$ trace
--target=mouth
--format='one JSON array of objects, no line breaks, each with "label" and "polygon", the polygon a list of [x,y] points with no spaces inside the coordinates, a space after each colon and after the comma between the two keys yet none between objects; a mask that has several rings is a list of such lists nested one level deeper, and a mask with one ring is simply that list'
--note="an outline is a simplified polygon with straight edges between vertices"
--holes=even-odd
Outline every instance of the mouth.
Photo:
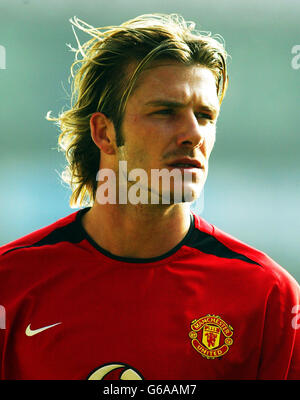
[{"label": "mouth", "polygon": [[189,158],[184,158],[176,160],[175,161],[167,165],[170,167],[182,169],[192,169],[196,168],[197,169],[201,169],[205,168],[203,166],[198,160]]}]

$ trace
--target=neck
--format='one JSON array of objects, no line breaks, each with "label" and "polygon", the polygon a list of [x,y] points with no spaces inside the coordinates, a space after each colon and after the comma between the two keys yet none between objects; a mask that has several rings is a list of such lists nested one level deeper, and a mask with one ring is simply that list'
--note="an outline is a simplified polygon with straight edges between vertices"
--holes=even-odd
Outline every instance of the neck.
[{"label": "neck", "polygon": [[95,203],[91,209],[83,216],[82,223],[83,227],[96,243],[104,249],[117,256],[136,258],[150,258],[160,256],[166,253],[176,246],[184,237],[188,232],[190,225],[190,207],[188,203],[164,206],[158,205],[124,205],[108,204],[102,205]]}]

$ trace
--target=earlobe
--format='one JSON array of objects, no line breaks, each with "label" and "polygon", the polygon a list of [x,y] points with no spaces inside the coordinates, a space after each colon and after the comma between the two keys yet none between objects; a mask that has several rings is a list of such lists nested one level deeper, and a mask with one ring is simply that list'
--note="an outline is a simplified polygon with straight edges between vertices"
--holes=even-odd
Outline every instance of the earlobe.
[{"label": "earlobe", "polygon": [[93,140],[96,145],[103,153],[110,154],[115,154],[115,148],[114,143],[115,133],[114,126],[112,122],[104,113],[97,112],[91,115],[90,122],[90,126],[91,136]]}]

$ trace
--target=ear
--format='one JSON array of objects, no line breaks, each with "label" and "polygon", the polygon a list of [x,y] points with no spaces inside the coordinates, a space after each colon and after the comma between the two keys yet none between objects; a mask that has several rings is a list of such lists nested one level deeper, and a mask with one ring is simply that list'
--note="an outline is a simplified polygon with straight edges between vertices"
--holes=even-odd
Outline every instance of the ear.
[{"label": "ear", "polygon": [[91,136],[93,140],[96,145],[103,153],[110,154],[116,154],[115,137],[115,131],[114,126],[112,122],[105,114],[98,112],[91,115],[90,124]]}]

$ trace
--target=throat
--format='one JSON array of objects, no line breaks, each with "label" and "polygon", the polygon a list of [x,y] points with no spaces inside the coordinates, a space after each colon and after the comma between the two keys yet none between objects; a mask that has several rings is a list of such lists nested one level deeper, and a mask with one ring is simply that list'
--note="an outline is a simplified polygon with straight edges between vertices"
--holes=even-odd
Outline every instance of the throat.
[{"label": "throat", "polygon": [[[137,215],[113,217],[106,214],[104,210],[94,209],[94,205],[82,218],[82,224],[83,228],[87,234],[99,247],[112,255],[119,257],[132,258],[152,258],[159,257],[167,253],[177,246],[185,237],[191,225],[190,211],[183,213],[174,210],[175,214],[171,213],[156,218],[150,216],[142,218]],[[179,204],[172,207],[178,208]]]}]

